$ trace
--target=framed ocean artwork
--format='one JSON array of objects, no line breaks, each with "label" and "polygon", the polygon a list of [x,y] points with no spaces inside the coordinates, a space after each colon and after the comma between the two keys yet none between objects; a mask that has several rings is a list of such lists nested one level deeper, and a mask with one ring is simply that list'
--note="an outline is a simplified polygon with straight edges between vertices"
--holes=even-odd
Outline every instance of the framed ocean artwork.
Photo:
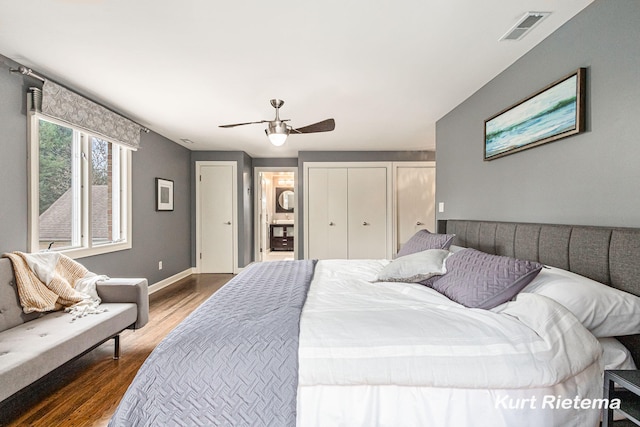
[{"label": "framed ocean artwork", "polygon": [[585,103],[585,88],[586,68],[581,68],[569,75],[564,77],[525,99],[491,117],[485,121],[485,141],[484,160],[491,160],[520,151],[573,135],[584,131]]}]

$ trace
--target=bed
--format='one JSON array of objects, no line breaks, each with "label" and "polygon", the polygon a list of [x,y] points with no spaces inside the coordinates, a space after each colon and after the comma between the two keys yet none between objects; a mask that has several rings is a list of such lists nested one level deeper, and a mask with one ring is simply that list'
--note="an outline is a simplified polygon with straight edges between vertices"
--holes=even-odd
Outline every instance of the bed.
[{"label": "bed", "polygon": [[[454,274],[451,268],[430,285],[392,280],[383,275],[397,260],[359,260],[293,261],[253,264],[197,309],[153,351],[131,384],[109,425],[269,425],[334,426],[338,425],[541,426],[597,426],[601,408],[590,404],[602,398],[603,343],[620,330],[627,336],[620,339],[637,361],[639,325],[620,317],[618,322],[606,321],[610,313],[599,309],[571,310],[553,299],[554,294],[544,293],[545,285],[557,279],[564,283],[571,272],[638,296],[639,292],[640,231],[633,229],[451,220],[438,224],[441,235],[455,235],[453,243],[465,257],[477,248],[483,256],[497,255],[518,258],[532,269],[540,263],[553,268],[543,270],[504,303],[490,308],[468,308],[434,289]],[[636,311],[639,298],[634,299],[622,308]],[[451,253],[444,251],[445,265],[454,265]]]}]

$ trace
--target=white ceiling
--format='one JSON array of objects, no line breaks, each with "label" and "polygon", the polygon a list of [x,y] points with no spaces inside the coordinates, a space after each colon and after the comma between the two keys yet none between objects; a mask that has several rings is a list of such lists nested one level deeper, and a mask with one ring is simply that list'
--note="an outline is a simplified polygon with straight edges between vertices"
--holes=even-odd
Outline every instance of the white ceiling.
[{"label": "white ceiling", "polygon": [[[0,0],[0,53],[64,85],[71,86],[191,150],[243,150],[254,157],[294,157],[302,150],[435,150],[435,122],[589,4],[593,0],[475,0],[323,1],[279,0],[265,1],[155,0]],[[332,117],[337,123],[334,132],[290,136],[283,147],[270,145],[260,124],[221,130],[221,124],[274,119],[274,111],[268,102],[272,97],[286,100],[280,115],[297,128]],[[526,11],[549,11],[554,13],[517,43],[497,41]],[[181,139],[186,137],[196,143],[184,145]]]}]

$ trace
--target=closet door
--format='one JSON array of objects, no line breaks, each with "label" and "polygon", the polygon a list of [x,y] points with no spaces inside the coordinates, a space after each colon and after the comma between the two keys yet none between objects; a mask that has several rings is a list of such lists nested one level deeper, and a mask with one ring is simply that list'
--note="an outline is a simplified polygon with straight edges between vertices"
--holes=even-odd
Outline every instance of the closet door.
[{"label": "closet door", "polygon": [[388,219],[387,204],[387,167],[364,167],[362,168],[349,168],[348,173],[348,259],[382,259],[387,257],[387,246],[389,241],[387,235],[387,223]]},{"label": "closet door", "polygon": [[395,185],[396,199],[396,242],[394,254],[403,244],[420,229],[426,229],[433,233],[436,233],[435,220],[435,166],[430,165],[418,166],[408,166],[398,165],[396,169]]},{"label": "closet door", "polygon": [[308,237],[308,250],[307,259],[343,259],[347,257],[347,168],[310,168],[308,172],[308,194],[304,197],[308,197]]}]

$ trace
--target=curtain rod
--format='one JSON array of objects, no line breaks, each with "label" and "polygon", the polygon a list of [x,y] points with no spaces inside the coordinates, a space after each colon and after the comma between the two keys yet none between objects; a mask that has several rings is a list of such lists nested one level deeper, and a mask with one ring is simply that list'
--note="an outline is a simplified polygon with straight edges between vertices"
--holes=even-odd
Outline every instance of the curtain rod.
[{"label": "curtain rod", "polygon": [[[43,82],[45,82],[46,79],[33,71],[33,70],[27,67],[21,65],[16,69],[9,69],[13,73],[18,73],[27,76],[32,77]],[[129,120],[135,123],[140,127],[143,132],[148,133],[151,131],[148,128],[137,123],[132,120],[127,118]],[[103,107],[113,111],[113,110],[103,106]],[[118,113],[114,111],[115,114],[122,115]]]},{"label": "curtain rod", "polygon": [[11,69],[9,70],[13,73],[20,73],[20,74],[32,77],[43,82],[45,82],[45,78],[37,74],[31,69],[24,66],[20,66],[16,69]]}]

